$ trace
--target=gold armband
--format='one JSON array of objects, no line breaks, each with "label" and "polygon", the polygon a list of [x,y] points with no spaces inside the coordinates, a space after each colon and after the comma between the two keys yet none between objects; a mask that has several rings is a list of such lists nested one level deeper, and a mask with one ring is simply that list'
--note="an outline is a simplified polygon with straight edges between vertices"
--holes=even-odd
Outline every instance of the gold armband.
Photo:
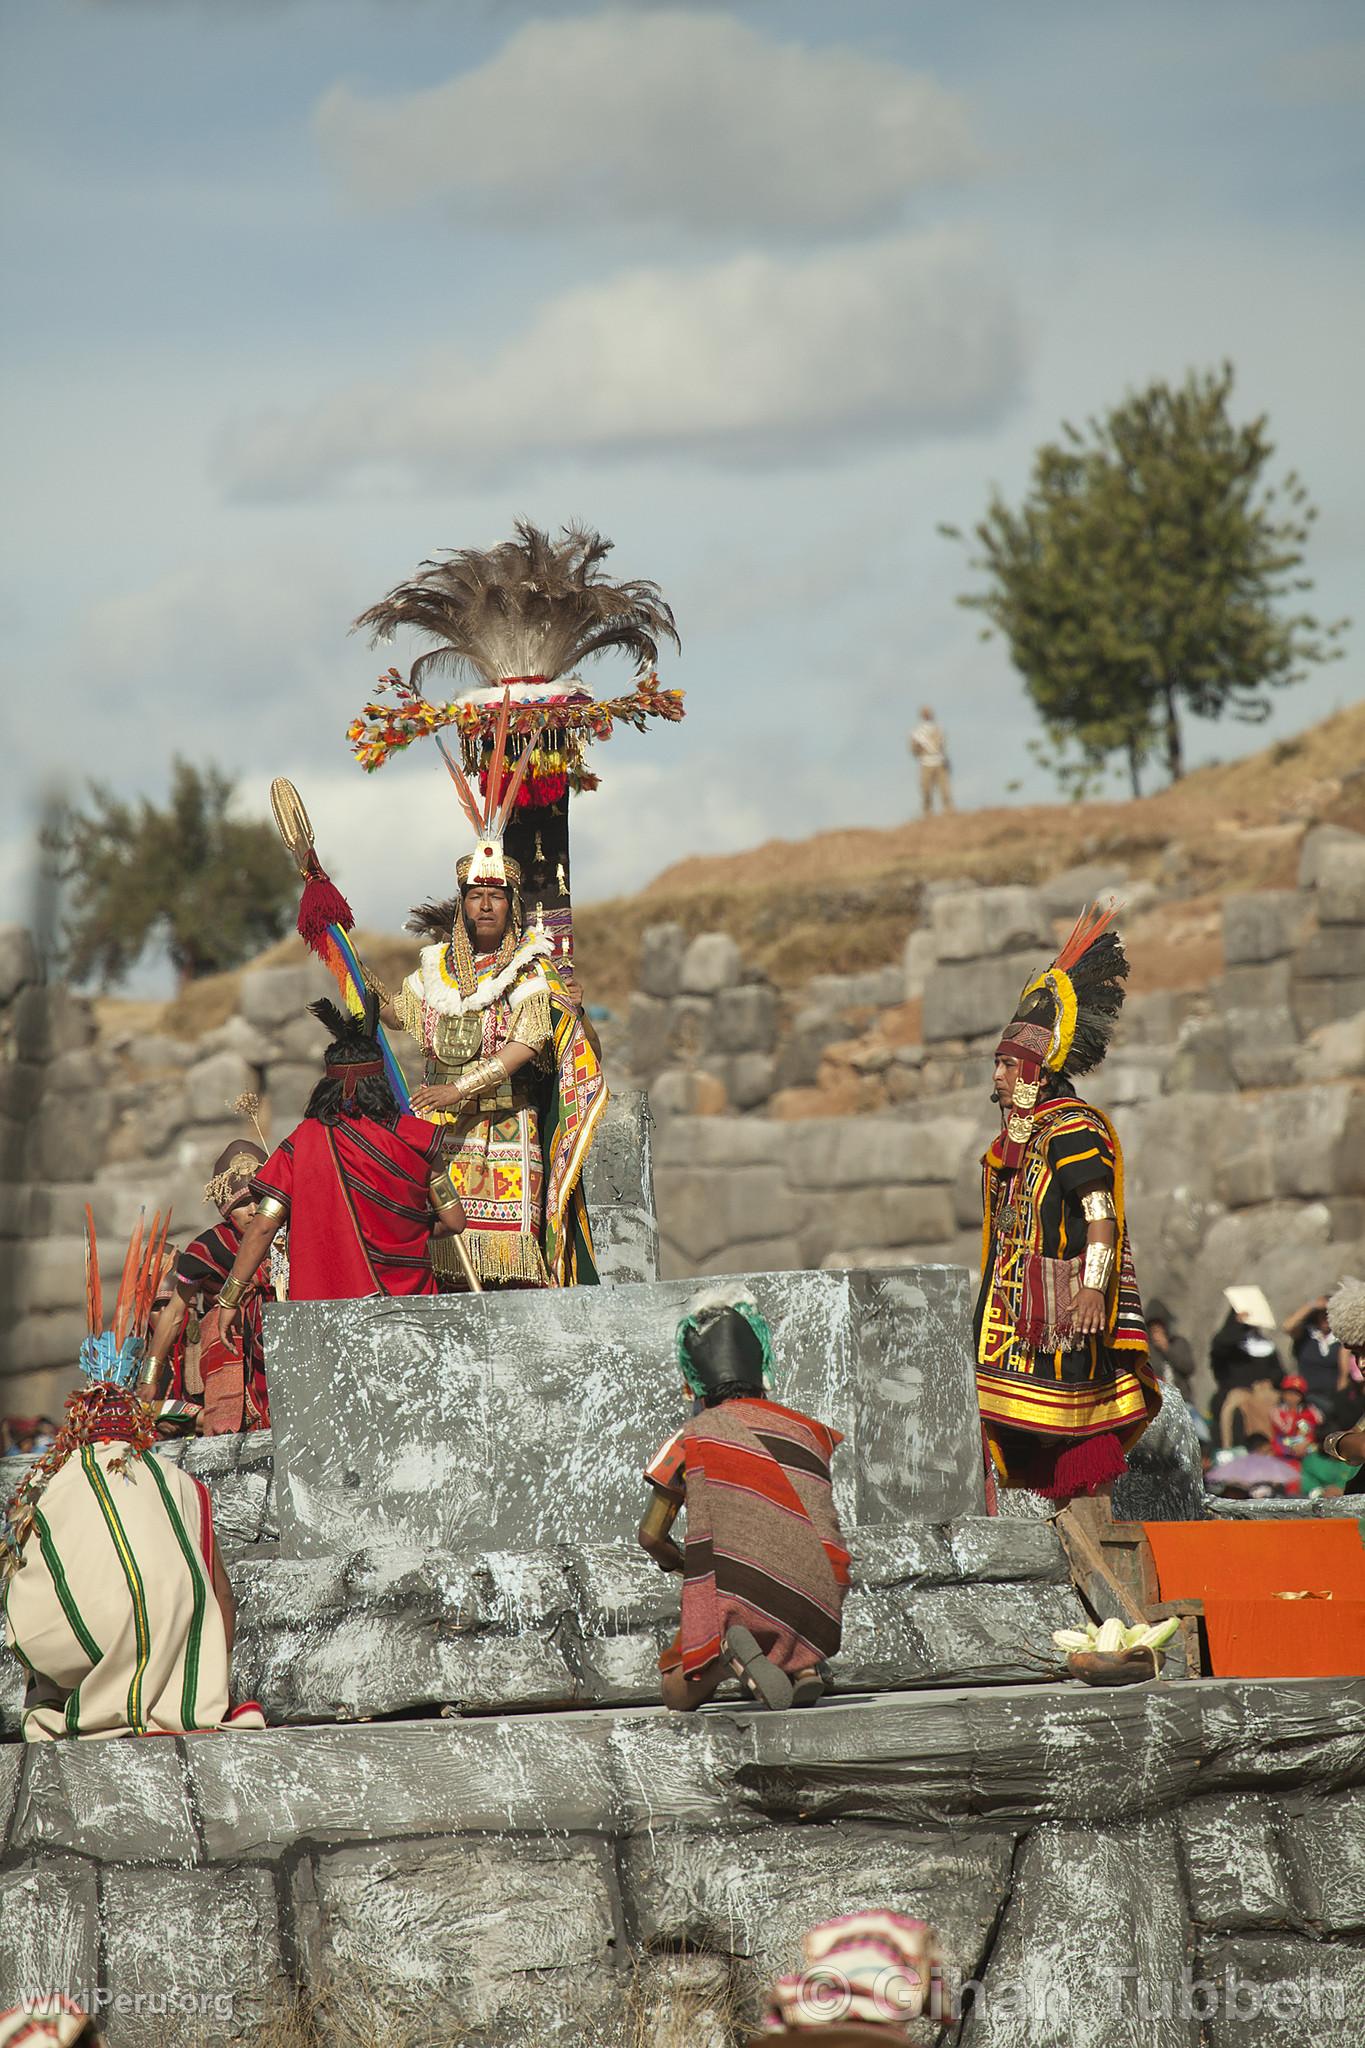
[{"label": "gold armband", "polygon": [[680,1504],[668,1498],[666,1494],[656,1488],[653,1492],[653,1498],[642,1519],[640,1526],[641,1538],[662,1538],[668,1535],[678,1515]]},{"label": "gold armband", "polygon": [[1117,1212],[1113,1196],[1109,1190],[1101,1188],[1087,1191],[1081,1197],[1082,1212],[1087,1221],[1091,1223],[1117,1219]]},{"label": "gold armband", "polygon": [[1108,1244],[1092,1242],[1086,1245],[1084,1257],[1082,1283],[1084,1287],[1103,1293],[1107,1290],[1114,1267],[1114,1248]]},{"label": "gold armband", "polygon": [[429,1190],[434,1207],[439,1211],[450,1209],[458,1205],[460,1199],[452,1178],[448,1165],[430,1181]]},{"label": "gold armband", "polygon": [[160,1374],[164,1360],[149,1352],[143,1360],[139,1376],[139,1386],[144,1387],[155,1386]]},{"label": "gold armband", "polygon": [[377,996],[383,1005],[391,1005],[394,1000],[392,993],[380,979],[365,964],[361,963],[361,979],[366,989]]},{"label": "gold armband", "polygon": [[270,1219],[285,1216],[288,1212],[288,1205],[278,1196],[266,1193],[259,1198],[257,1209],[258,1216]]},{"label": "gold armband", "polygon": [[457,1083],[462,1099],[475,1099],[495,1092],[505,1085],[509,1077],[505,1067],[500,1059],[493,1056],[474,1067]]},{"label": "gold armband", "polygon": [[223,1286],[218,1296],[216,1305],[221,1309],[231,1310],[239,1305],[250,1283],[246,1278],[235,1278],[230,1276]]}]

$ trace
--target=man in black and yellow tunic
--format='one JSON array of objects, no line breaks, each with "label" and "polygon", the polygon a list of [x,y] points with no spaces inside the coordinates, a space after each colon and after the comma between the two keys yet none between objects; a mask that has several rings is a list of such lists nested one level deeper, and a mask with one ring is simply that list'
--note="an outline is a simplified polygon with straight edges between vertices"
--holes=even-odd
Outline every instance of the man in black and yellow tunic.
[{"label": "man in black and yellow tunic", "polygon": [[1147,1338],[1125,1219],[1122,1153],[1108,1118],[1076,1096],[1072,1075],[1099,1066],[1122,1004],[1127,961],[1107,914],[1086,913],[1053,964],[1030,982],[997,1048],[993,1075],[1003,1128],[983,1158],[983,1275],[975,1322],[978,1395],[988,1449],[1000,1484],[1033,1490],[1061,1504],[1080,1494],[1108,1496],[1131,1448],[1161,1406],[1160,1380],[1148,1361]]}]

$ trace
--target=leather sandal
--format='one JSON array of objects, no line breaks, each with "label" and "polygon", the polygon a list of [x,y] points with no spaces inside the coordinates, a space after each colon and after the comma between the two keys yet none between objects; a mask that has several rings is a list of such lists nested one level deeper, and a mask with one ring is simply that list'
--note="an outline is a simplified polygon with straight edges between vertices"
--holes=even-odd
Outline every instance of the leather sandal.
[{"label": "leather sandal", "polygon": [[829,1689],[827,1681],[827,1667],[821,1665],[809,1669],[796,1675],[792,1680],[792,1704],[796,1707],[807,1707],[816,1704]]}]

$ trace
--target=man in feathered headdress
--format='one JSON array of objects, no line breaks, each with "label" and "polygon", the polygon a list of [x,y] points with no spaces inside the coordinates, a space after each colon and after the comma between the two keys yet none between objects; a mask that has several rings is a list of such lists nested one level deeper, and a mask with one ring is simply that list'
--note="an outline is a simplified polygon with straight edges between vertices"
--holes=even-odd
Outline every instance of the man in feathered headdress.
[{"label": "man in feathered headdress", "polygon": [[289,1300],[332,1300],[436,1293],[430,1253],[432,1234],[456,1234],[465,1228],[461,1204],[440,1167],[441,1132],[426,1121],[399,1111],[377,1038],[378,998],[370,993],[361,1016],[349,1016],[325,999],[309,1006],[331,1034],[321,1077],[309,1099],[303,1120],[258,1169],[251,1183],[258,1205],[218,1299],[224,1336],[231,1342],[242,1320],[244,1299],[277,1231],[289,1220]]},{"label": "man in feathered headdress", "polygon": [[[677,1640],[660,1660],[663,1704],[685,1712],[706,1703],[725,1679],[734,1675],[752,1698],[770,1710],[815,1704],[826,1690],[824,1662],[838,1650],[850,1565],[833,1502],[830,1462],[841,1436],[820,1422],[769,1398],[773,1343],[766,1320],[744,1289],[700,1294],[679,1326],[675,1343],[685,1397],[696,1404],[693,1417],[644,1468],[653,1498],[638,1531],[640,1544],[663,1570],[684,1573],[681,1625]],[[669,1533],[678,1511],[686,1507],[686,1554]]]},{"label": "man in feathered headdress", "polygon": [[165,1228],[155,1219],[149,1235],[138,1225],[125,1260],[111,1329],[106,1330],[94,1222],[87,1209],[87,1334],[79,1360],[88,1385],[69,1398],[55,1443],[30,1469],[9,1506],[5,1607],[8,1643],[29,1677],[22,1722],[25,1740],[186,1732],[229,1725],[262,1726],[255,1703],[229,1711],[229,1670],[234,1622],[233,1596],[216,1547],[208,1494],[200,1482],[156,1456],[157,1416],[136,1393],[152,1299],[165,1242]]},{"label": "man in feathered headdress", "polygon": [[1057,958],[1028,984],[997,1048],[993,1080],[1003,1128],[983,1159],[983,1279],[975,1318],[978,1396],[990,1455],[1003,1485],[1031,1489],[1061,1504],[1078,1495],[1108,1495],[1130,1448],[1162,1405],[1159,1380],[1148,1360],[1146,1333],[1125,1220],[1122,1153],[1108,1118],[1075,1096],[1073,1078],[1100,1065],[1122,1005],[1128,965],[1110,913],[1084,913]]},{"label": "man in feathered headdress", "polygon": [[239,1138],[228,1145],[219,1156],[204,1191],[206,1201],[218,1208],[221,1220],[192,1240],[176,1260],[174,1289],[154,1327],[143,1371],[143,1394],[153,1398],[186,1320],[194,1312],[191,1334],[197,1342],[200,1386],[170,1383],[172,1396],[203,1399],[202,1433],[209,1435],[270,1427],[262,1329],[262,1302],[272,1293],[269,1263],[262,1264],[243,1298],[240,1344],[229,1347],[222,1342],[215,1303],[240,1249],[244,1230],[256,1215],[257,1199],[251,1181],[267,1156],[262,1146]]}]

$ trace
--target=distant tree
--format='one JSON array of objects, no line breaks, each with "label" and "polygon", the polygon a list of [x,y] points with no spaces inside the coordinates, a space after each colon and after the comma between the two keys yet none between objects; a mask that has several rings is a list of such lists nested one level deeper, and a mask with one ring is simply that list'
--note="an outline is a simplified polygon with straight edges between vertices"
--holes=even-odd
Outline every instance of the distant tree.
[{"label": "distant tree", "polygon": [[151,941],[163,940],[182,983],[241,963],[280,937],[288,925],[299,885],[294,868],[271,823],[228,816],[234,785],[213,767],[201,771],[178,757],[173,763],[170,802],[163,811],[144,799],[130,806],[92,782],[86,810],[68,808],[46,829],[46,844],[57,854],[66,910],[63,920],[63,964],[75,980],[120,981]]},{"label": "distant tree", "polygon": [[1316,512],[1293,472],[1277,489],[1262,486],[1262,473],[1274,453],[1264,416],[1240,426],[1228,414],[1234,371],[1226,363],[1218,374],[1190,375],[1178,390],[1156,382],[1081,431],[1064,422],[1066,445],[1046,444],[1036,454],[1030,491],[1017,512],[995,495],[974,534],[988,587],[960,598],[1003,634],[1049,736],[1034,752],[1050,761],[1063,784],[1081,793],[1103,775],[1113,754],[1126,757],[1135,795],[1146,759],[1160,753],[1173,781],[1184,772],[1181,712],[1259,722],[1270,713],[1269,690],[1303,679],[1305,664],[1337,658],[1346,620],[1326,626],[1303,610],[1282,610],[1313,585],[1298,573]]}]

